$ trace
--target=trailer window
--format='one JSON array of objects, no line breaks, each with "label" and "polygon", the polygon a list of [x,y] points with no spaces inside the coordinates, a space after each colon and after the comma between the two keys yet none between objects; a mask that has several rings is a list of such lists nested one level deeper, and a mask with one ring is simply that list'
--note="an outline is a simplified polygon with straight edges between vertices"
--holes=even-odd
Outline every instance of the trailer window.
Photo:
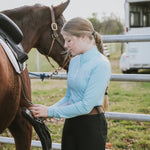
[{"label": "trailer window", "polygon": [[130,13],[129,11],[130,16],[129,17],[130,27],[150,27],[150,2],[139,2],[137,3],[130,3]]},{"label": "trailer window", "polygon": [[130,26],[133,27],[140,27],[140,13],[136,12],[130,12]]}]

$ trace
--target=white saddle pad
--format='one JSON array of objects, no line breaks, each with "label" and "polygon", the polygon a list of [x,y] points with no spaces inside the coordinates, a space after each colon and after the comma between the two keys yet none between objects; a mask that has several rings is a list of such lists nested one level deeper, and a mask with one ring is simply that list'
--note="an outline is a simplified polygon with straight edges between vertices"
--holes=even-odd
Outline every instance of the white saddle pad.
[{"label": "white saddle pad", "polygon": [[11,47],[9,47],[0,37],[0,43],[8,57],[13,67],[16,71],[16,72],[20,74],[24,69],[25,69],[26,65],[25,63],[21,64],[20,65],[18,61],[17,63],[17,61],[12,51],[11,52]]}]

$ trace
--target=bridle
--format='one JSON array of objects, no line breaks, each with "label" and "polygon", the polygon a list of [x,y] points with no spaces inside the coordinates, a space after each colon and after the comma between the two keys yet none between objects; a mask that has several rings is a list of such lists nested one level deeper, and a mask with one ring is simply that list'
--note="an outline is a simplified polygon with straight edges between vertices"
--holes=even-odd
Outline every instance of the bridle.
[{"label": "bridle", "polygon": [[58,27],[58,26],[55,19],[54,11],[52,6],[50,7],[51,17],[52,23],[51,24],[52,38],[52,42],[50,48],[48,52],[48,54],[49,56],[51,52],[55,41],[56,40],[65,51],[67,49],[65,48],[63,43],[60,39],[57,33]]},{"label": "bridle", "polygon": [[[58,26],[56,22],[55,16],[53,8],[53,6],[51,6],[50,9],[51,14],[51,18],[52,22],[50,27],[52,32],[52,41],[49,49],[47,55],[45,55],[46,58],[54,70],[55,70],[53,74],[58,74],[58,71],[65,67],[68,63],[70,60],[70,54],[64,46],[63,42],[62,41],[59,37],[57,32],[58,28]],[[60,66],[56,69],[54,65],[53,65],[48,57],[52,51],[54,44],[55,41],[59,43],[58,44],[65,50],[60,54],[66,54],[66,56],[63,63],[61,67]]]}]

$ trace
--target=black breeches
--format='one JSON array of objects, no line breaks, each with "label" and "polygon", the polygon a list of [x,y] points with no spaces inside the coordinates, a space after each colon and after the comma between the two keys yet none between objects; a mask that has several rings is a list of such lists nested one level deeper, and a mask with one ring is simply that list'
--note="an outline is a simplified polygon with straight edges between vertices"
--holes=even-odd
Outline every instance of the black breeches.
[{"label": "black breeches", "polygon": [[104,113],[100,113],[102,114],[90,115],[85,115],[72,118],[68,119],[66,119],[64,126],[62,138],[62,150],[101,150],[105,150],[105,146],[107,134],[107,123],[105,118]]}]

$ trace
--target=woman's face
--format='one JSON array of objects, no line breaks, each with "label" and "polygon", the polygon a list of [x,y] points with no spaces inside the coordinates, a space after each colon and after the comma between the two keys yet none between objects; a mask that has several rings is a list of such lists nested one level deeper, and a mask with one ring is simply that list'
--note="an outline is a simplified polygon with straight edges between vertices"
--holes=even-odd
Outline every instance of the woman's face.
[{"label": "woman's face", "polygon": [[72,55],[72,56],[76,56],[76,55],[84,53],[84,48],[85,44],[84,46],[85,42],[84,37],[79,37],[73,36],[65,32],[62,33],[62,34],[64,38],[65,42],[64,46],[65,46]]}]

